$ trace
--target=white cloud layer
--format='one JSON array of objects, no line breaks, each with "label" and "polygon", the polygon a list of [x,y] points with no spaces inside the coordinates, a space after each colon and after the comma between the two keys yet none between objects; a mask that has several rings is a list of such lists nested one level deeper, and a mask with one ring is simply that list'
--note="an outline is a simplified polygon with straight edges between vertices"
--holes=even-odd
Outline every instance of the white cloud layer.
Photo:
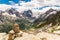
[{"label": "white cloud layer", "polygon": [[5,10],[12,7],[11,5],[1,4],[0,5],[0,10],[6,11]]},{"label": "white cloud layer", "polygon": [[[17,8],[18,11],[21,12],[25,10],[32,9],[44,6],[48,5],[51,6],[56,5],[60,5],[60,0],[32,0],[29,2],[19,1],[21,2],[17,4],[14,3],[13,1],[8,1],[12,4],[14,4],[16,5],[10,5],[4,4],[0,4],[0,10],[5,10],[11,7]],[[18,4],[22,5],[20,6],[18,6]]]},{"label": "white cloud layer", "polygon": [[[0,10],[3,10],[4,11],[9,8],[13,7],[14,8],[18,8],[16,10],[20,12],[22,12],[26,10],[31,9],[33,12],[34,13],[33,16],[38,17],[39,13],[43,13],[50,9],[51,8],[59,10],[58,9],[60,10],[60,8],[56,7],[50,7],[44,8],[41,10],[37,10],[33,8],[38,8],[43,6],[50,5],[48,6],[60,5],[60,0],[32,0],[29,2],[20,1],[20,3],[16,4],[12,1],[8,1],[12,4],[15,4],[13,5],[1,4],[0,5]],[[17,5],[22,5],[20,6]]]},{"label": "white cloud layer", "polygon": [[36,7],[34,8],[46,5],[52,6],[56,5],[60,5],[60,0],[32,0],[29,2],[24,2],[24,1],[20,3],[22,6],[27,7],[32,7],[30,8],[34,7]]},{"label": "white cloud layer", "polygon": [[[14,2],[12,1],[8,1],[12,4],[14,4],[16,5],[12,5],[0,4],[0,10],[3,9],[4,10],[10,7],[14,7],[19,9],[20,11],[26,9],[31,9],[36,8],[47,5],[51,6],[56,5],[60,5],[60,0],[32,0],[29,2],[20,1],[20,3],[16,4]],[[18,6],[18,4],[22,5],[23,6]]]}]

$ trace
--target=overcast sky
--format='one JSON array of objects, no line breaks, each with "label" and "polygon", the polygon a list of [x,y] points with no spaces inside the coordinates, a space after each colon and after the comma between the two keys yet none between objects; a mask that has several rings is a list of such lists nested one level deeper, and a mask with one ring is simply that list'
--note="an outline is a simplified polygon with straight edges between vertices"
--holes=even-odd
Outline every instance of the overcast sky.
[{"label": "overcast sky", "polygon": [[26,9],[38,8],[39,7],[49,5],[49,6],[60,5],[60,0],[0,0],[0,9],[6,9],[10,7],[13,7],[18,8],[23,10]]},{"label": "overcast sky", "polygon": [[0,0],[0,4],[8,4],[15,3],[16,4],[21,3],[21,1],[25,2],[26,4],[28,2],[33,4],[34,3],[43,4],[47,4],[51,5],[54,4],[52,5],[57,4],[57,6],[59,2],[60,4],[60,0]]}]

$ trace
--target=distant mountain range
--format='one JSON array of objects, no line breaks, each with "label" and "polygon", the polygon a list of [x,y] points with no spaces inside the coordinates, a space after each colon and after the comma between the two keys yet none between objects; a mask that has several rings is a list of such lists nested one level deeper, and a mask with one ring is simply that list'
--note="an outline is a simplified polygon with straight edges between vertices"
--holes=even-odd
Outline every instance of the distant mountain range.
[{"label": "distant mountain range", "polygon": [[40,21],[47,19],[49,17],[56,15],[56,14],[58,11],[51,8],[51,9],[48,10],[44,13],[40,15],[39,16],[37,20],[35,21],[39,20]]},{"label": "distant mountain range", "polygon": [[[40,15],[39,13],[38,18],[32,16],[34,15],[34,14],[32,10],[26,10],[21,13],[14,8],[10,8],[4,11],[1,11],[0,9],[0,13],[1,17],[0,15],[0,21],[1,21],[5,20],[5,17],[7,21],[7,19],[10,20],[18,20],[16,19],[23,20],[23,19],[26,20],[28,22],[33,23],[37,21],[41,21],[47,19],[49,17],[51,17],[55,15],[58,11],[52,8],[51,8],[44,13],[40,12],[39,11]],[[37,12],[37,14],[38,14],[38,13]],[[2,19],[3,19],[4,20],[2,20]]]}]

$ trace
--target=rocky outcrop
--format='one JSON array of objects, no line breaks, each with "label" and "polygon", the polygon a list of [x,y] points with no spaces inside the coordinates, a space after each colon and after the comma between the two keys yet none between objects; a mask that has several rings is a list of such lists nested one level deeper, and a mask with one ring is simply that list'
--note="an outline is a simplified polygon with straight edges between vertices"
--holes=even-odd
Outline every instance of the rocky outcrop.
[{"label": "rocky outcrop", "polygon": [[9,8],[11,9],[7,9],[6,12],[7,12],[11,15],[15,14],[17,17],[20,17],[20,13],[14,8]]},{"label": "rocky outcrop", "polygon": [[9,37],[8,40],[13,40],[17,37],[21,37],[22,35],[22,33],[19,29],[19,25],[17,23],[13,25],[12,29],[9,33]]},{"label": "rocky outcrop", "polygon": [[28,11],[24,11],[22,15],[26,17],[30,17],[29,18],[33,16],[31,15],[33,15],[31,10],[26,10]]}]

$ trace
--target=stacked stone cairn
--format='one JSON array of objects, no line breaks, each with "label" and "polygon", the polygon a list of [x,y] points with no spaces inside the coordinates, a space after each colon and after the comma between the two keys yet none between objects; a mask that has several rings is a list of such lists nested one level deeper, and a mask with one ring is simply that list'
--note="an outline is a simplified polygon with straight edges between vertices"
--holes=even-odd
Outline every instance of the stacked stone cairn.
[{"label": "stacked stone cairn", "polygon": [[12,28],[13,29],[9,32],[9,36],[8,40],[13,40],[17,37],[22,37],[22,31],[20,31],[19,26],[17,23],[15,23]]}]

